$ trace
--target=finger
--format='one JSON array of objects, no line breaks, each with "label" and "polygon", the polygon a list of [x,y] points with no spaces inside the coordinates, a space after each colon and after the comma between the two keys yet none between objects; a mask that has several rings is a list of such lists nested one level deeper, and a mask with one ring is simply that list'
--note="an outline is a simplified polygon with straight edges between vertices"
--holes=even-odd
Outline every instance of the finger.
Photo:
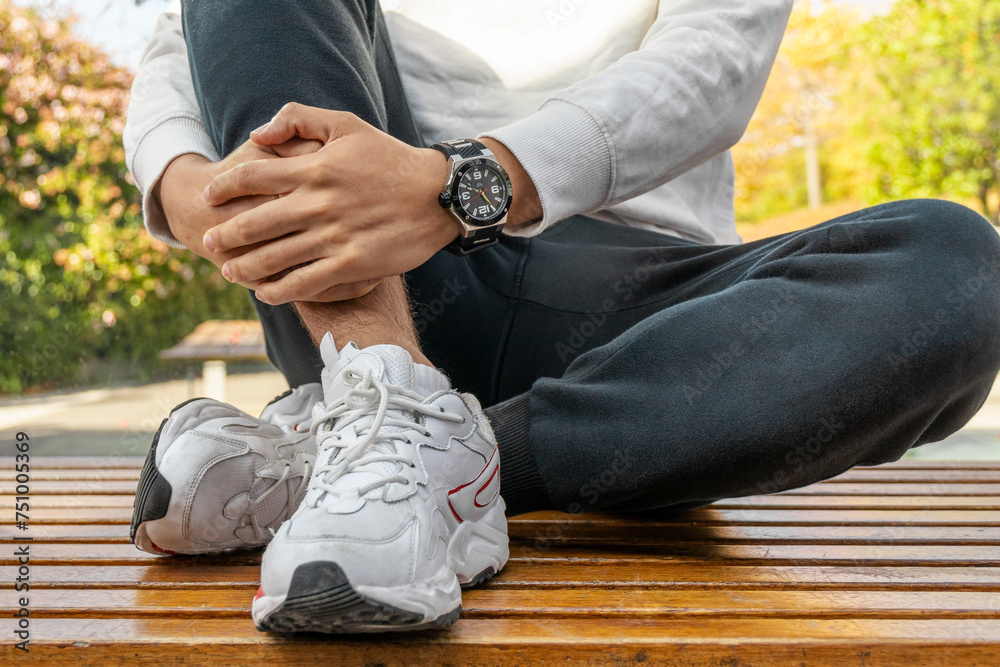
[{"label": "finger", "polygon": [[310,301],[316,294],[321,294],[335,287],[371,279],[350,273],[355,270],[355,262],[349,259],[327,257],[292,271],[276,281],[262,283],[257,290],[257,298],[265,303],[275,305],[296,301]]},{"label": "finger", "polygon": [[300,233],[287,236],[263,245],[254,250],[227,261],[222,268],[223,276],[230,281],[245,285],[251,281],[261,282],[287,270],[317,259],[323,255],[321,246],[306,233]]},{"label": "finger", "polygon": [[268,201],[238,215],[225,222],[210,229],[203,237],[203,243],[207,251],[218,253],[240,248],[256,243],[271,241],[300,230],[299,224],[303,218],[293,215],[294,206],[289,206],[289,200],[295,201],[292,196]]},{"label": "finger", "polygon": [[270,145],[284,142],[296,136],[306,139],[312,139],[327,143],[348,131],[359,119],[352,113],[317,108],[293,102],[287,104],[265,125],[252,132],[250,136],[253,142],[262,145]]},{"label": "finger", "polygon": [[303,139],[298,137],[294,137],[283,143],[267,146],[264,150],[270,150],[280,157],[292,157],[310,154],[315,152],[324,146],[323,142],[311,139]]},{"label": "finger", "polygon": [[313,162],[313,153],[290,158],[255,160],[244,162],[216,176],[209,184],[204,193],[204,199],[209,205],[217,206],[237,197],[253,195],[277,195],[286,194],[303,182],[303,171]]},{"label": "finger", "polygon": [[343,301],[358,298],[370,292],[382,282],[382,279],[374,279],[335,286],[315,295],[309,300],[315,302],[328,302]]}]

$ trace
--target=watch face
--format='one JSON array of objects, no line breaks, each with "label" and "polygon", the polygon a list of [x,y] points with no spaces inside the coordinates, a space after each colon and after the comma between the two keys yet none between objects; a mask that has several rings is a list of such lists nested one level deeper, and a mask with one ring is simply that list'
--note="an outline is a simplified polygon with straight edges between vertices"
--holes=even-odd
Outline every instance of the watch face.
[{"label": "watch face", "polygon": [[476,225],[487,225],[498,221],[508,211],[510,200],[510,189],[508,177],[490,161],[482,160],[462,166],[456,175],[455,197],[468,223]]}]

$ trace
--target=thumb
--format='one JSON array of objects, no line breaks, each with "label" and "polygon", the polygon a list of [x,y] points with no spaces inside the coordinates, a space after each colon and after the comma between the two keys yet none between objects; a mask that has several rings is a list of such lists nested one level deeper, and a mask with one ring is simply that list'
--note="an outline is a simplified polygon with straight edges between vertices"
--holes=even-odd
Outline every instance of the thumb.
[{"label": "thumb", "polygon": [[262,146],[280,144],[296,137],[327,143],[346,133],[345,126],[349,124],[348,120],[354,118],[353,114],[307,106],[293,102],[287,104],[266,124],[251,132],[250,138],[254,143]]}]

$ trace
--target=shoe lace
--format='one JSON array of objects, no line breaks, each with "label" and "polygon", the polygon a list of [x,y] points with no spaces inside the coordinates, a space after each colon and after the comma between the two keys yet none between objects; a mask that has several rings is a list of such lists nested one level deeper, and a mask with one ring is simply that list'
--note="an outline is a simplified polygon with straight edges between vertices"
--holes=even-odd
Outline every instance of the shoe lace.
[{"label": "shoe lace", "polygon": [[289,519],[298,507],[296,499],[308,484],[311,476],[311,465],[307,460],[304,464],[304,472],[297,486],[291,476],[291,466],[286,464],[283,472],[276,482],[255,499],[250,500],[245,515],[249,517],[251,525],[258,540],[264,540],[266,535],[274,536],[275,531],[270,525],[262,528],[258,519],[258,512],[266,500],[273,492],[284,484],[287,495],[286,505],[282,514],[277,521],[277,526]]},{"label": "shoe lace", "polygon": [[[414,430],[427,437],[431,432],[416,420],[418,415],[425,415],[452,422],[465,422],[465,417],[444,411],[443,407],[424,404],[424,397],[413,391],[383,382],[373,376],[369,368],[362,373],[350,368],[344,371],[343,380],[351,387],[341,400],[314,415],[311,432],[318,435],[318,461],[331,449],[335,450],[328,458],[329,464],[316,466],[313,480],[314,487],[337,497],[352,496],[356,493],[359,497],[378,487],[394,482],[408,483],[408,478],[402,474],[403,466],[414,467],[414,463],[407,454],[399,452],[394,445],[390,452],[369,449],[375,443],[410,442],[405,430]],[[379,462],[396,463],[394,471],[358,487],[349,489],[335,487],[334,483],[339,479],[364,466]],[[405,419],[389,414],[390,409],[412,414],[411,418]],[[355,438],[345,438],[344,433],[353,423]],[[370,417],[369,423],[360,423]]]}]

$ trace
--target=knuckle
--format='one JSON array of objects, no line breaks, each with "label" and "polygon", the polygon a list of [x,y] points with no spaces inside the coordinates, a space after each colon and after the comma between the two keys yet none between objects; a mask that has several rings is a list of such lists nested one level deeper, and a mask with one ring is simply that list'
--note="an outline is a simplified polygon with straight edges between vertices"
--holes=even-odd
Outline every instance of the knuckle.
[{"label": "knuckle", "polygon": [[276,273],[276,267],[277,263],[273,252],[268,245],[257,252],[256,263],[256,267],[260,275],[268,276]]},{"label": "knuckle", "polygon": [[252,161],[243,163],[240,165],[236,173],[236,178],[238,185],[245,187],[250,185],[252,183],[256,170],[256,163]]},{"label": "knuckle", "polygon": [[313,157],[300,167],[301,172],[300,176],[309,183],[315,186],[324,186],[328,181],[330,170],[325,167],[320,159],[314,155]]},{"label": "knuckle", "polygon": [[[303,212],[306,218],[310,220],[316,220],[322,218],[329,210],[329,204],[326,196],[321,196],[315,198],[305,206]],[[328,232],[333,232],[333,229],[329,229]]]},{"label": "knuckle", "polygon": [[235,235],[238,241],[240,246],[245,245],[253,241],[255,233],[255,224],[250,220],[243,220],[238,224]]},{"label": "knuckle", "polygon": [[357,267],[361,258],[361,254],[356,247],[350,246],[343,249],[340,255],[340,268],[343,270],[350,270]]}]

